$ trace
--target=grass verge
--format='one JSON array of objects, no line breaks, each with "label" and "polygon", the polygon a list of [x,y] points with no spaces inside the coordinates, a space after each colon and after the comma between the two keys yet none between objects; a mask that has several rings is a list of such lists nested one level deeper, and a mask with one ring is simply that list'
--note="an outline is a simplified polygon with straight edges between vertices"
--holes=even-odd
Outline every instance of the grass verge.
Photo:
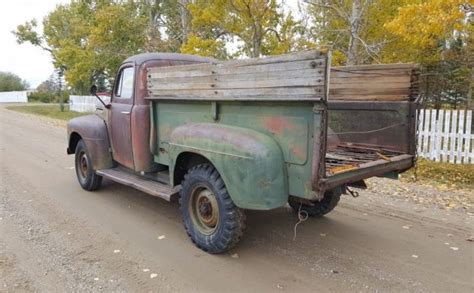
[{"label": "grass verge", "polygon": [[[432,182],[442,184],[451,187],[474,188],[474,164],[456,164],[436,162],[427,159],[419,158],[417,164],[417,179],[422,182]],[[401,179],[406,181],[411,180],[414,178],[415,169],[413,168],[401,175]]]},{"label": "grass verge", "polygon": [[23,105],[19,106],[15,105],[16,106],[6,106],[7,109],[19,112],[45,116],[56,119],[64,120],[66,121],[71,119],[77,117],[90,114],[91,113],[84,113],[69,111],[69,107],[66,105],[63,112],[60,111],[59,105]]}]

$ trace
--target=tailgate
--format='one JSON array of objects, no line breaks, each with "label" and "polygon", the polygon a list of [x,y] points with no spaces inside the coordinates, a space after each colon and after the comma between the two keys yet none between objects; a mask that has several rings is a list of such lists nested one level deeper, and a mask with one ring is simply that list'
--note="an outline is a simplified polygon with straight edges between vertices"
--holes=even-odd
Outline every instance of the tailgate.
[{"label": "tailgate", "polygon": [[388,173],[396,174],[406,170],[413,166],[416,147],[416,114],[417,104],[415,100],[418,95],[418,83],[419,71],[417,66],[412,64],[352,66],[333,68],[331,72],[330,89],[328,100],[328,128],[326,154],[324,165],[324,177],[321,181],[322,185],[325,190],[341,185],[355,182],[374,176],[382,176]]}]

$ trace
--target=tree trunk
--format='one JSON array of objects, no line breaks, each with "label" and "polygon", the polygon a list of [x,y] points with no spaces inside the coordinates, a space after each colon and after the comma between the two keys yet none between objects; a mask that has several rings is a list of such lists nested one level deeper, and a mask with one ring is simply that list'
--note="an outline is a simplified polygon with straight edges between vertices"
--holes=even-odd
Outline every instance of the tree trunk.
[{"label": "tree trunk", "polygon": [[347,65],[354,65],[358,63],[358,58],[359,36],[360,25],[361,23],[362,11],[361,0],[353,0],[352,6],[352,10],[350,20],[350,35],[348,49],[347,58]]},{"label": "tree trunk", "polygon": [[255,21],[254,27],[254,31],[252,41],[252,48],[251,57],[254,58],[260,57],[261,53],[261,45],[263,36],[262,35],[262,29],[261,25],[259,21]]},{"label": "tree trunk", "polygon": [[188,39],[189,30],[190,22],[190,15],[187,6],[190,2],[192,0],[180,0],[180,6],[179,8],[181,21],[182,33],[182,44],[186,43]]}]

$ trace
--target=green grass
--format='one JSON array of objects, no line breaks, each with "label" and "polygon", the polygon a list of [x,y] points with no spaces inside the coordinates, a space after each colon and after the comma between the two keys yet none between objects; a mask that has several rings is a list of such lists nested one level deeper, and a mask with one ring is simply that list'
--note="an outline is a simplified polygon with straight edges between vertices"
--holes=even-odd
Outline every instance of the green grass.
[{"label": "green grass", "polygon": [[[474,164],[456,164],[436,162],[427,159],[419,158],[417,162],[417,179],[422,182],[428,182],[441,184],[454,187],[474,188]],[[414,175],[414,168],[400,175],[402,180],[411,180]]]},{"label": "green grass", "polygon": [[28,113],[37,115],[46,116],[52,118],[66,121],[71,119],[77,117],[90,114],[91,113],[82,113],[69,111],[69,107],[65,105],[64,111],[62,113],[60,110],[59,105],[26,105],[18,106],[6,106],[7,109],[24,113]]}]

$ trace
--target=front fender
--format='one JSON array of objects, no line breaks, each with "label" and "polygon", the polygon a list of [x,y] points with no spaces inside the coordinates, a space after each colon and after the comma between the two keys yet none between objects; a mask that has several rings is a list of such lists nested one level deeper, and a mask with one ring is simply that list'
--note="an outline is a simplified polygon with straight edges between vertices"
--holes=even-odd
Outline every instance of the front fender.
[{"label": "front fender", "polygon": [[172,131],[169,143],[169,153],[172,163],[173,170],[170,170],[170,174],[174,174],[175,163],[180,153],[189,152],[200,154],[209,160],[219,172],[234,203],[240,208],[264,210],[280,207],[288,202],[288,185],[283,154],[277,142],[269,136],[251,129],[225,125],[208,123],[188,124],[178,127]]},{"label": "front fender", "polygon": [[110,168],[113,166],[113,160],[110,151],[110,143],[106,125],[103,119],[96,115],[87,115],[72,119],[67,123],[68,143],[68,154],[74,153],[77,141],[74,141],[78,134],[82,140],[83,140],[91,157],[92,165],[94,170]]}]

